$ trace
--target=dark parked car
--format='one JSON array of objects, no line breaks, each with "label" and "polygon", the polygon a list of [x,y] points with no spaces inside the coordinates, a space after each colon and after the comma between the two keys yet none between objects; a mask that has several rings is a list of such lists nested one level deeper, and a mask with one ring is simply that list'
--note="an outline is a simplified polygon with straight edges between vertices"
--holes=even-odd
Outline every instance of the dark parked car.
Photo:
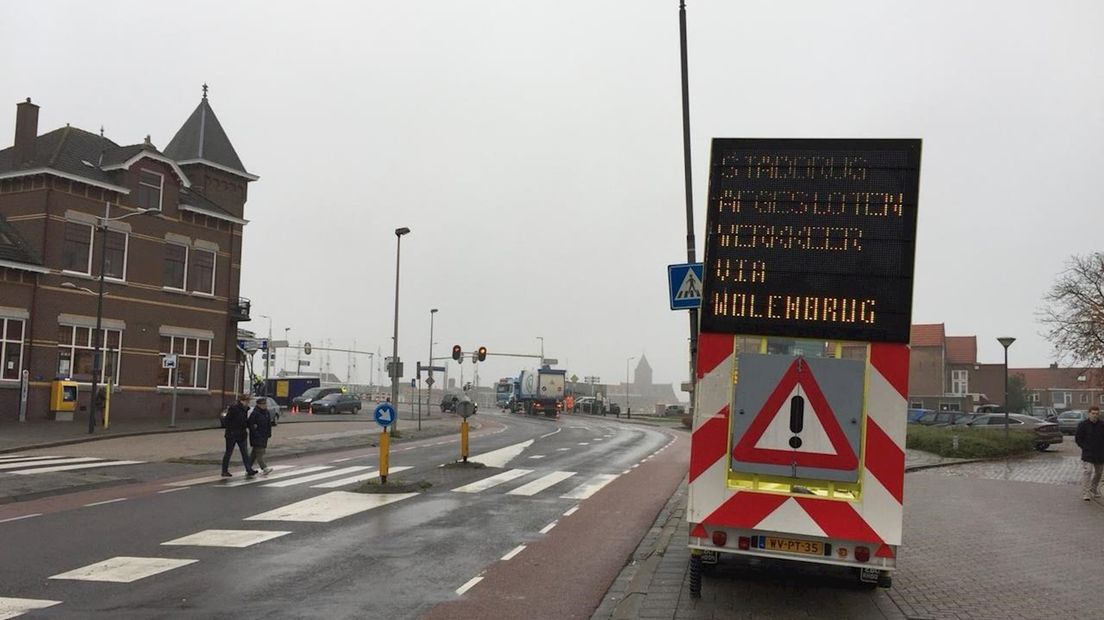
[{"label": "dark parked car", "polygon": [[1031,406],[1026,414],[1036,418],[1044,420],[1048,422],[1058,422],[1058,413],[1052,407],[1042,406]]},{"label": "dark parked car", "polygon": [[344,394],[339,393],[337,394],[329,394],[311,403],[311,413],[318,414],[358,413],[362,406],[360,398],[356,395]]},{"label": "dark parked car", "polygon": [[305,412],[310,410],[311,405],[314,401],[319,400],[326,396],[334,394],[342,394],[342,388],[326,387],[328,388],[318,387],[314,387],[308,389],[300,395],[292,399],[292,406],[297,407],[299,411]]},{"label": "dark parked car", "polygon": [[[1064,438],[1057,423],[1048,422],[1025,414],[1008,414],[1009,431],[1031,433],[1035,441],[1035,448],[1040,451],[1045,451],[1050,445],[1063,443]],[[967,425],[968,427],[998,430],[1002,428],[1005,422],[1005,414],[988,414],[982,415]]]},{"label": "dark parked car", "polygon": [[1073,410],[1058,414],[1057,421],[1060,431],[1065,434],[1074,434],[1080,422],[1087,419],[1087,412],[1083,410]]},{"label": "dark parked car", "polygon": [[664,416],[681,416],[686,414],[685,406],[676,404],[671,405],[667,405],[664,410]]},{"label": "dark parked car", "polygon": [[588,396],[577,399],[574,404],[574,411],[590,414],[599,414],[603,412],[603,407],[601,401],[593,397]]},{"label": "dark parked car", "polygon": [[442,398],[440,405],[441,410],[443,413],[454,412],[457,404],[461,400],[460,396],[453,394],[445,394]]},{"label": "dark parked car", "polygon": [[924,426],[942,426],[968,424],[979,416],[976,414],[959,411],[929,411],[917,419],[914,423]]}]

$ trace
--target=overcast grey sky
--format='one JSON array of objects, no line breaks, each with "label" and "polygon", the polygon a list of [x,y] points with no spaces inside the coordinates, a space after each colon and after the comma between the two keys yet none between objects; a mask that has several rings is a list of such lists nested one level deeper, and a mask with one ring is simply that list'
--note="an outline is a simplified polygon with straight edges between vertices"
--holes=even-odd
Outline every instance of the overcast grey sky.
[{"label": "overcast grey sky", "polygon": [[[162,149],[200,100],[200,84],[209,83],[211,103],[247,168],[262,178],[250,188],[241,286],[257,314],[271,314],[276,335],[291,326],[291,338],[390,351],[396,226],[413,229],[403,241],[399,354],[411,365],[428,354],[429,308],[438,307],[435,338],[442,353],[452,345],[534,354],[543,335],[547,354],[575,373],[614,382],[624,378],[626,357],[646,352],[659,382],[685,380],[687,316],[668,310],[666,265],[685,261],[678,53],[677,0],[334,2],[60,2],[0,3],[0,51],[5,59],[0,138],[12,139],[16,103],[28,96],[41,105],[40,132],[70,123],[128,145],[148,135]],[[1102,249],[1101,189],[1104,166],[1104,4],[1097,1],[753,2],[690,0],[689,7],[690,68],[696,221],[701,255],[709,142],[712,137],[835,137],[924,139],[913,322],[946,322],[949,335],[978,335],[981,361],[1001,361],[996,336],[1013,335],[1012,366],[1045,365],[1053,358],[1034,318],[1042,295],[1069,255]],[[491,359],[481,367],[482,383],[518,372],[520,362]]]}]

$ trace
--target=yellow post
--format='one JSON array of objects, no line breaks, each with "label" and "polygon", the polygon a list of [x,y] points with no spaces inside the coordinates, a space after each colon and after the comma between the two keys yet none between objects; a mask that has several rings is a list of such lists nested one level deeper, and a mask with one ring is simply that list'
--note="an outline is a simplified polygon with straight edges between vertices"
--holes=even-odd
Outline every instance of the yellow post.
[{"label": "yellow post", "polygon": [[112,384],[110,380],[106,383],[106,392],[104,410],[104,428],[106,431],[109,427],[109,422],[110,404],[112,389]]},{"label": "yellow post", "polygon": [[467,420],[463,419],[461,425],[461,454],[463,462],[467,462],[469,454],[469,437],[468,432],[469,428]]},{"label": "yellow post", "polygon": [[381,483],[386,485],[389,467],[389,447],[390,437],[386,428],[381,433],[380,437],[379,448],[380,452],[379,459],[379,467]]}]

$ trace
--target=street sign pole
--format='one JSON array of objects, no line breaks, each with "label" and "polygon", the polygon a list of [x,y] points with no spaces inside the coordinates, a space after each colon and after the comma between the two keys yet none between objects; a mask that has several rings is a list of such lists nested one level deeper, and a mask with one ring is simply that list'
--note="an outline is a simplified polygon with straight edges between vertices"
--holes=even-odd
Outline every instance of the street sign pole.
[{"label": "street sign pole", "polygon": [[172,375],[172,396],[171,413],[170,428],[175,428],[175,422],[177,403],[177,391],[178,377],[177,370],[174,366],[170,371]]},{"label": "street sign pole", "polygon": [[25,369],[21,374],[20,396],[19,415],[19,422],[26,422],[26,418],[29,384],[29,371]]}]

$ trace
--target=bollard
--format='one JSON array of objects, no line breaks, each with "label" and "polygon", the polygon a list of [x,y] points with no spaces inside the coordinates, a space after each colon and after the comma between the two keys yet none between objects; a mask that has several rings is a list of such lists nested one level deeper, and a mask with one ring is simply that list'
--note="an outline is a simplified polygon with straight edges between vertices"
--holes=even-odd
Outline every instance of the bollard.
[{"label": "bollard", "polygon": [[380,452],[379,457],[379,467],[381,484],[386,484],[389,467],[389,449],[390,437],[386,428],[380,434],[379,448]]},{"label": "bollard", "polygon": [[692,598],[701,598],[702,572],[702,551],[694,548],[691,552],[689,571],[690,589],[690,594]]},{"label": "bollard", "polygon": [[958,451],[959,447],[959,437],[958,435],[954,435],[953,437],[952,435],[952,448],[954,451]]},{"label": "bollard", "polygon": [[461,421],[461,453],[462,461],[466,463],[469,455],[469,426],[466,418]]}]

